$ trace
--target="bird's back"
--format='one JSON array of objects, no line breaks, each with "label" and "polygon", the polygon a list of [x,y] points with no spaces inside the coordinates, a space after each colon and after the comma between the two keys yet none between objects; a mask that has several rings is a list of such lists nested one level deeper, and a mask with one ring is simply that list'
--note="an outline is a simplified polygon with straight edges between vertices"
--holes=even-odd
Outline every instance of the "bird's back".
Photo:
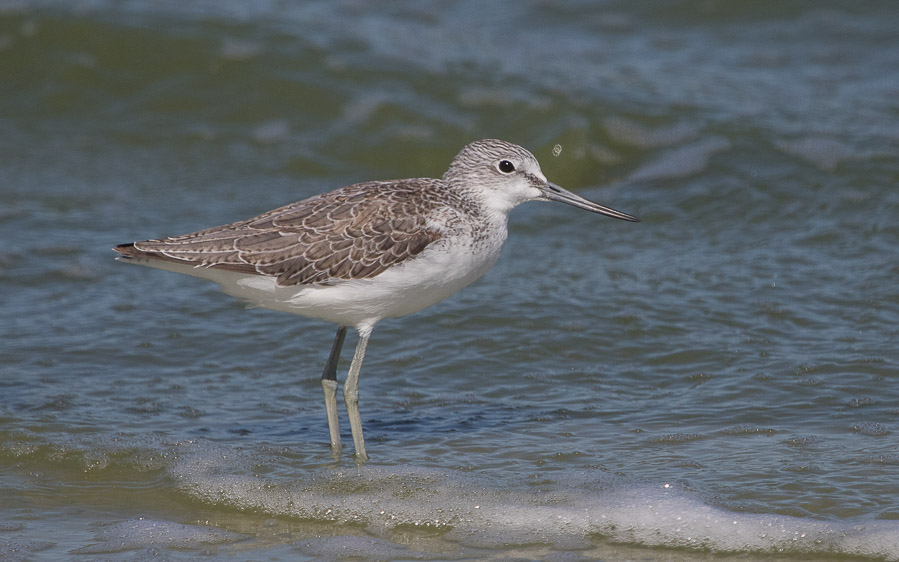
[{"label": "bird's back", "polygon": [[124,257],[164,261],[191,267],[219,269],[275,277],[280,286],[327,284],[346,280],[372,278],[389,268],[417,256],[427,247],[464,222],[460,215],[475,211],[473,206],[449,191],[442,180],[418,178],[395,181],[367,182],[348,186],[275,209],[253,218],[182,235],[120,245],[114,249]]}]

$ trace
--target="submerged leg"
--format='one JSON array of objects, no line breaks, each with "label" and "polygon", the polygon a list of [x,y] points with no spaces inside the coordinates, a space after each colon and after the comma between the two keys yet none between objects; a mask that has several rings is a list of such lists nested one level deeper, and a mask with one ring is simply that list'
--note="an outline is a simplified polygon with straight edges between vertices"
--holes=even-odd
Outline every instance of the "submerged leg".
[{"label": "submerged leg", "polygon": [[365,450],[360,414],[358,407],[358,380],[367,344],[372,328],[368,327],[359,330],[359,338],[351,365],[344,386],[344,396],[353,437],[355,454],[359,460],[368,460]]},{"label": "submerged leg", "polygon": [[336,396],[338,385],[336,375],[336,370],[346,333],[347,328],[344,326],[339,327],[326,365],[321,378],[321,383],[323,388],[332,450],[339,452],[341,448]]}]

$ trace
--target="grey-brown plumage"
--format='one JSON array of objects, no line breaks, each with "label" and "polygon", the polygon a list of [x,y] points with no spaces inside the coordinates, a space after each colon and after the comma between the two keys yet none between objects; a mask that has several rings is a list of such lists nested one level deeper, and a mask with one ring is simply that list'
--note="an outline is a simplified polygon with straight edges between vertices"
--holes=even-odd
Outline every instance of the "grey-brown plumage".
[{"label": "grey-brown plumage", "polygon": [[456,204],[455,209],[476,210],[447,190],[441,180],[423,178],[389,182],[369,182],[351,185],[270,211],[254,218],[183,235],[119,245],[114,249],[125,256],[138,256],[276,277],[279,285],[325,284],[338,280],[362,279],[376,276],[388,268],[418,255],[429,244],[439,239],[442,234],[427,225],[429,215],[436,207]]}]

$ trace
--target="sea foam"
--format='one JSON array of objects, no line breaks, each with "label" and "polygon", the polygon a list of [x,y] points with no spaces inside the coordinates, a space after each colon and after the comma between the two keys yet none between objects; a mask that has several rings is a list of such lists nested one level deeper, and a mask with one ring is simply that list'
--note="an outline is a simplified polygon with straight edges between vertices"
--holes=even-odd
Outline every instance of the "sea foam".
[{"label": "sea foam", "polygon": [[[568,549],[589,548],[599,542],[720,552],[767,554],[780,553],[857,556],[899,561],[899,521],[830,521],[773,514],[736,513],[704,502],[698,494],[667,483],[636,483],[603,474],[571,473],[542,480],[538,485],[497,485],[492,476],[406,466],[373,466],[301,473],[288,480],[252,475],[253,460],[209,452],[186,456],[171,469],[183,492],[204,502],[253,512],[335,523],[338,530],[348,525],[385,540],[398,530],[422,529],[464,548],[489,548],[541,544]],[[308,544],[301,550],[320,550],[324,543]],[[343,550],[349,545],[337,541]]]}]

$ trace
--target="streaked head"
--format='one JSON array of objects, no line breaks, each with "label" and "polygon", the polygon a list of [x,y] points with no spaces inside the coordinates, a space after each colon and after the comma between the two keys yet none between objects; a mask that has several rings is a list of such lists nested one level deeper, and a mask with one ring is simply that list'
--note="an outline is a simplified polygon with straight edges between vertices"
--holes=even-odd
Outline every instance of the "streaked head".
[{"label": "streaked head", "polygon": [[465,146],[453,160],[443,179],[450,183],[484,191],[489,203],[500,211],[507,212],[519,204],[528,201],[557,201],[611,217],[634,222],[640,221],[636,217],[592,202],[548,181],[542,172],[536,158],[527,150],[517,145],[502,140],[484,139]]}]

